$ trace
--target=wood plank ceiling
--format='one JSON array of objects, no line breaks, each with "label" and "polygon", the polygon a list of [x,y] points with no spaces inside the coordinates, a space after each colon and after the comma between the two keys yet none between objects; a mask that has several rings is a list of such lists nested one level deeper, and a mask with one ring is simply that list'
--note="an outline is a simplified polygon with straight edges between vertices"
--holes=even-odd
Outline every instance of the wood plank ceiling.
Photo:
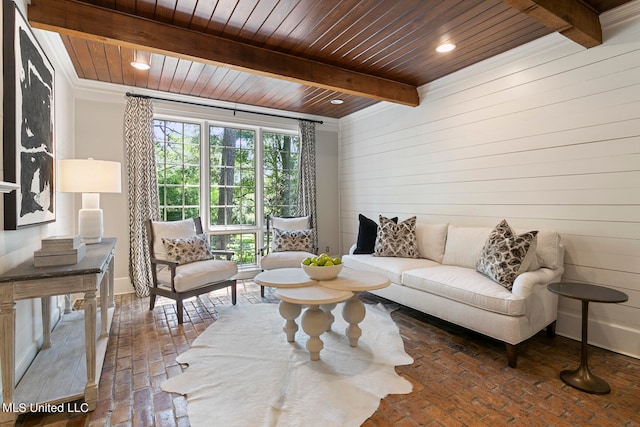
[{"label": "wood plank ceiling", "polygon": [[[59,32],[79,78],[125,85],[131,89],[141,88],[328,117],[340,118],[383,100],[409,105],[418,104],[416,87],[558,30],[586,47],[600,42],[581,27],[590,18],[599,29],[597,15],[620,5],[629,0],[440,0],[36,0],[31,0],[27,17],[34,27]],[[436,53],[435,47],[444,41],[457,44],[455,51],[443,54]],[[137,70],[129,65],[136,58],[152,65],[148,71]],[[330,104],[334,98],[344,101],[341,105]]]}]

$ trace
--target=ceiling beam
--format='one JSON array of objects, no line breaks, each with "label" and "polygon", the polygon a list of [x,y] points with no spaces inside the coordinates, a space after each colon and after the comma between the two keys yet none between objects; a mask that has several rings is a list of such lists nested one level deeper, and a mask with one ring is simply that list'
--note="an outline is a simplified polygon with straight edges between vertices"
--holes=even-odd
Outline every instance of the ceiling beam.
[{"label": "ceiling beam", "polygon": [[503,0],[503,2],[516,9],[530,16],[549,28],[560,33],[566,37],[583,46],[589,48],[602,44],[603,39],[601,26],[597,12],[585,4],[580,0]]},{"label": "ceiling beam", "polygon": [[167,24],[74,0],[31,0],[28,10],[28,18],[31,25],[37,28],[109,44],[122,46],[238,70],[372,99],[411,106],[419,106],[419,95],[415,86],[354,71],[262,48],[256,47],[188,29]]}]

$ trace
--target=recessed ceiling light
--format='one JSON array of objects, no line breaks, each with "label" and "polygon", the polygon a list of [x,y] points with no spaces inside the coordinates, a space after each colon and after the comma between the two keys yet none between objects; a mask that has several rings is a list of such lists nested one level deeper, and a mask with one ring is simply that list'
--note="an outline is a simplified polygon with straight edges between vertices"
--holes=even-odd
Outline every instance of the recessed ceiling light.
[{"label": "recessed ceiling light", "polygon": [[344,101],[340,99],[333,99],[329,102],[334,105],[339,105],[344,103]]},{"label": "recessed ceiling light", "polygon": [[149,64],[143,62],[137,61],[132,61],[130,64],[130,65],[139,70],[148,70],[151,68]]},{"label": "recessed ceiling light", "polygon": [[440,53],[444,53],[449,52],[455,49],[456,47],[456,45],[452,43],[444,43],[437,46],[436,51]]}]

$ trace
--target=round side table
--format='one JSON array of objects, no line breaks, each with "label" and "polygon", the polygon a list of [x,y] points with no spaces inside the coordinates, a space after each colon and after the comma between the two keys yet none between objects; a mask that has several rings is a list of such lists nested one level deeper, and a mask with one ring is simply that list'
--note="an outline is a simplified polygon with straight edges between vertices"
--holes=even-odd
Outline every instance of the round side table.
[{"label": "round side table", "polygon": [[553,283],[548,286],[549,291],[565,297],[580,300],[582,303],[582,322],[581,363],[577,370],[565,370],[560,373],[560,378],[567,384],[573,387],[586,392],[596,394],[605,394],[610,392],[610,387],[606,381],[592,374],[588,366],[588,310],[589,302],[610,303],[620,303],[628,300],[628,296],[622,292],[604,287],[595,285],[580,283]]}]

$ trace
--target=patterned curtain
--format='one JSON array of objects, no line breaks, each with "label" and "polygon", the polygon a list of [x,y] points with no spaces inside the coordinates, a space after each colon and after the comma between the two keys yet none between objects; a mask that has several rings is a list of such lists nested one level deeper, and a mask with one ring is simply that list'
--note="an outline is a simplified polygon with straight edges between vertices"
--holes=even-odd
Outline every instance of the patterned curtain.
[{"label": "patterned curtain", "polygon": [[316,148],[315,123],[307,121],[301,120],[299,126],[301,136],[300,147],[299,175],[298,188],[297,208],[296,215],[301,216],[311,215],[312,224],[311,225],[314,231],[314,248],[318,249],[318,239],[316,201]]},{"label": "patterned curtain", "polygon": [[130,250],[129,275],[138,297],[148,296],[151,277],[150,255],[147,240],[146,221],[150,219],[157,220],[159,216],[159,204],[153,131],[153,106],[151,100],[137,97],[128,97],[125,113],[125,141],[127,157],[129,223],[130,239]]}]

